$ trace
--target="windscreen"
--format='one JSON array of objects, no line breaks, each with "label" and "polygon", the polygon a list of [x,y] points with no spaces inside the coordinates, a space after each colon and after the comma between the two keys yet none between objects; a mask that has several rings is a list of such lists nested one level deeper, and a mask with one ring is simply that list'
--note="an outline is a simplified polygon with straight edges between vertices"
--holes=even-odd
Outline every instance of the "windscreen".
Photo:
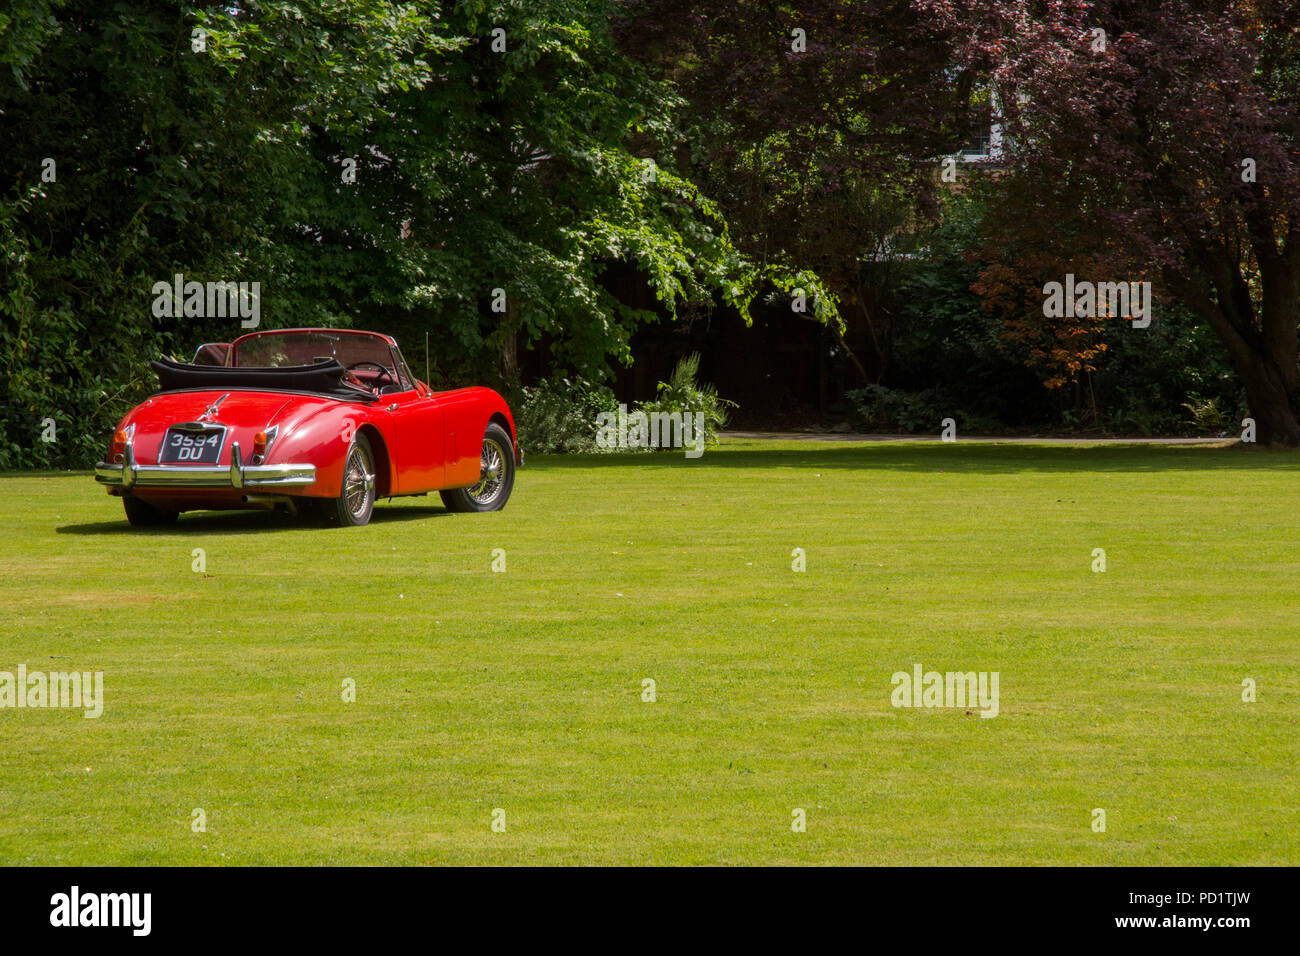
[{"label": "windscreen", "polygon": [[361,363],[377,363],[391,370],[394,362],[388,342],[380,336],[318,332],[272,332],[251,337],[236,345],[233,364],[238,367],[277,367],[310,365],[333,359],[348,367]]}]

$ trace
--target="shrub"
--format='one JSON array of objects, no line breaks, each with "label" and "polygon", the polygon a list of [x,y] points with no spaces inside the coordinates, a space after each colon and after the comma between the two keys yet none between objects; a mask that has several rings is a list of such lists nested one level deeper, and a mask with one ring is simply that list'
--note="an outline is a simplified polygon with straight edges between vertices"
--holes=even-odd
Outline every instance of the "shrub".
[{"label": "shrub", "polygon": [[596,421],[600,412],[617,412],[618,404],[613,393],[608,387],[591,383],[581,379],[553,378],[541,382],[533,387],[523,389],[520,397],[514,404],[516,426],[521,446],[529,453],[579,453],[600,451],[596,444]]},{"label": "shrub", "polygon": [[715,447],[718,443],[717,435],[726,425],[730,414],[729,409],[736,407],[735,403],[719,397],[714,386],[698,382],[700,357],[698,353],[690,353],[679,360],[668,382],[660,382],[657,387],[656,400],[642,404],[639,409],[647,414],[662,413],[703,414],[704,441],[705,447]]},{"label": "shrub", "polygon": [[938,431],[942,419],[952,414],[951,407],[942,402],[934,388],[911,393],[873,384],[845,393],[860,423],[868,431]]},{"label": "shrub", "polygon": [[1221,435],[1226,433],[1232,423],[1231,416],[1220,407],[1219,399],[1215,397],[1202,400],[1192,395],[1192,400],[1183,404],[1190,414],[1194,430],[1200,435]]}]

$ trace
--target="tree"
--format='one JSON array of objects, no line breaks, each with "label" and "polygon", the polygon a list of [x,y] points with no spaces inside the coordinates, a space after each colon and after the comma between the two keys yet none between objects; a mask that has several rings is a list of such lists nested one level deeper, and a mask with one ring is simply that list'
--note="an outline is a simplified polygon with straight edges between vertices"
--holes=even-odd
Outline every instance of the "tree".
[{"label": "tree", "polygon": [[[17,82],[0,84],[0,139],[15,177],[0,196],[0,464],[86,466],[102,455],[105,436],[121,414],[154,385],[147,361],[165,351],[190,348],[207,337],[227,340],[241,331],[239,319],[155,318],[151,311],[153,284],[181,272],[188,279],[260,279],[282,321],[323,314],[276,296],[276,277],[290,266],[287,256],[273,269],[261,223],[275,205],[294,206],[295,190],[309,178],[290,132],[294,122],[360,123],[376,109],[383,86],[421,73],[413,55],[421,41],[417,23],[380,2],[350,4],[347,18],[283,3],[258,5],[257,23],[245,7],[223,7],[228,16],[243,16],[245,37],[277,35],[276,67],[297,81],[293,92],[275,84],[265,60],[241,83],[231,83],[221,56],[240,56],[238,49],[216,50],[213,36],[195,35],[205,22],[185,4],[142,0],[111,5],[75,0],[21,0],[6,15],[0,57]],[[36,440],[47,417],[56,423],[55,443]]]},{"label": "tree", "polygon": [[[277,255],[292,249],[295,273],[283,279],[307,294],[340,276],[361,276],[367,288],[325,301],[356,318],[358,303],[383,309],[390,327],[433,329],[444,357],[470,358],[468,374],[513,377],[516,348],[547,335],[560,362],[588,376],[600,377],[609,358],[630,362],[628,338],[638,322],[660,319],[656,313],[629,308],[600,281],[610,263],[636,263],[668,315],[682,302],[714,296],[742,303],[751,285],[716,210],[691,182],[667,165],[650,170],[625,144],[637,130],[670,136],[675,98],[619,54],[609,36],[606,3],[545,0],[528,4],[476,2],[422,6],[426,75],[381,91],[382,109],[351,125],[296,114],[298,74],[276,63],[281,41],[240,16],[212,14],[218,48],[240,51],[224,61],[240,85],[268,82],[289,98],[262,113],[292,127],[305,169],[290,186],[302,207],[265,206],[274,214],[257,223],[258,233],[273,238]],[[355,180],[340,185],[339,167],[350,158],[356,163]]]},{"label": "tree", "polygon": [[[669,77],[686,99],[687,139],[652,145],[662,151],[675,151],[691,164],[701,188],[718,203],[738,248],[749,258],[768,267],[778,289],[788,293],[799,288],[816,301],[817,317],[833,325],[842,320],[857,326],[872,345],[877,375],[887,362],[887,319],[863,264],[887,262],[898,249],[898,238],[935,214],[939,160],[959,147],[967,135],[972,74],[950,70],[954,40],[949,25],[906,0],[806,0],[794,5],[754,0],[635,0],[624,5],[616,32],[625,50]],[[861,378],[867,370],[854,358]]]},{"label": "tree", "polygon": [[[626,144],[637,133],[670,140],[676,97],[619,53],[609,35],[607,2],[567,0],[391,4],[376,0],[244,0],[198,10],[169,0],[128,0],[108,6],[82,0],[21,0],[0,24],[0,61],[20,82],[0,87],[0,137],[19,178],[0,195],[0,337],[6,369],[0,389],[0,465],[92,463],[114,419],[152,385],[146,361],[160,352],[241,334],[238,320],[152,316],[152,284],[181,272],[187,279],[261,282],[261,327],[315,324],[379,326],[403,334],[432,331],[440,363],[464,375],[509,374],[517,345],[548,336],[561,361],[596,378],[610,357],[628,362],[631,329],[662,314],[627,307],[601,281],[611,263],[635,263],[669,315],[684,300],[717,298],[743,309],[759,280],[737,255],[717,210],[668,160],[651,174]],[[62,438],[47,449],[36,441],[42,417],[56,417]],[[42,178],[49,158],[58,176]]]},{"label": "tree", "polygon": [[1163,0],[1153,3],[1124,0],[1071,0],[1045,5],[1019,0],[968,2],[921,0],[951,31],[968,31],[961,62],[970,70],[985,72],[1000,94],[1014,174],[1025,195],[1060,217],[1061,228],[1087,228],[1103,251],[1102,278],[1117,281],[1149,276],[1217,334],[1244,386],[1260,440],[1300,445],[1300,26],[1300,8],[1283,0]]}]

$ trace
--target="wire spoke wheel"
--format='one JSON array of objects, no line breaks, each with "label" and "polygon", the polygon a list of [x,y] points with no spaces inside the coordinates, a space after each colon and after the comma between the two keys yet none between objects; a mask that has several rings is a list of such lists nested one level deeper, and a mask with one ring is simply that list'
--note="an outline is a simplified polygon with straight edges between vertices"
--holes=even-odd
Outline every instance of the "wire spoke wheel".
[{"label": "wire spoke wheel", "polygon": [[490,505],[500,494],[504,486],[505,462],[506,453],[494,437],[485,437],[482,445],[480,479],[478,483],[467,490],[467,494],[480,505]]},{"label": "wire spoke wheel", "polygon": [[355,516],[359,517],[364,513],[374,486],[374,474],[369,471],[369,465],[360,448],[354,448],[349,460],[346,479],[346,492],[349,511]]},{"label": "wire spoke wheel", "polygon": [[516,461],[514,440],[501,424],[491,421],[486,428],[480,450],[480,469],[478,480],[471,485],[440,491],[441,496],[448,509],[454,512],[484,512],[501,510],[508,501],[514,485]]},{"label": "wire spoke wheel", "polygon": [[373,512],[376,494],[375,468],[370,447],[364,436],[359,436],[349,450],[343,469],[341,493],[337,502],[337,516],[340,523],[347,525],[364,525],[368,523]]}]

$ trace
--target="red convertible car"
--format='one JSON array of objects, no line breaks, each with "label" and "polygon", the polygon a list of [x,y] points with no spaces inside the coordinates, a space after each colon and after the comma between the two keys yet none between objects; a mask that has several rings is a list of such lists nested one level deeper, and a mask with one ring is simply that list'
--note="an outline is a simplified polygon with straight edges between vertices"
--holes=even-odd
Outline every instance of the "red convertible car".
[{"label": "red convertible car", "polygon": [[96,467],[96,480],[121,497],[131,525],[169,524],[185,510],[257,508],[312,509],[344,525],[364,525],[370,520],[376,499],[439,492],[449,510],[478,512],[502,509],[512,492],[516,465],[522,463],[511,412],[500,395],[483,386],[438,392],[413,377],[392,337],[348,330],[300,329],[253,332],[231,343],[200,346],[192,365],[165,360],[152,362],[160,380],[160,391],[125,415],[113,437],[107,458]]}]

